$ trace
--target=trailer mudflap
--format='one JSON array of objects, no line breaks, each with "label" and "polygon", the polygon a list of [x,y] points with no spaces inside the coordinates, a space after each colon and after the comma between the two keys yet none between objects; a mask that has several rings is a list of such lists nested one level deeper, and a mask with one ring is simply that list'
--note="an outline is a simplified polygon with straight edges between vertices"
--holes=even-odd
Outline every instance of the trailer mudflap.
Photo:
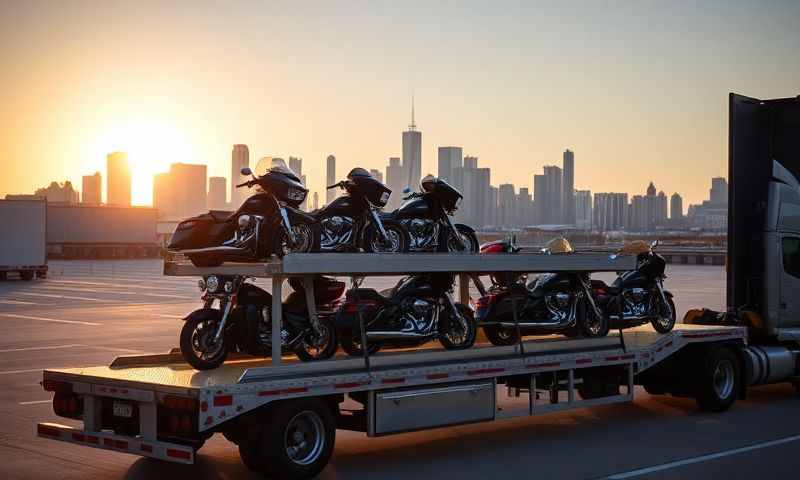
[{"label": "trailer mudflap", "polygon": [[194,464],[194,451],[192,447],[167,442],[153,441],[113,434],[109,432],[96,432],[86,431],[55,423],[42,422],[37,424],[37,437],[77,444],[85,446],[142,456],[178,463],[189,464]]}]

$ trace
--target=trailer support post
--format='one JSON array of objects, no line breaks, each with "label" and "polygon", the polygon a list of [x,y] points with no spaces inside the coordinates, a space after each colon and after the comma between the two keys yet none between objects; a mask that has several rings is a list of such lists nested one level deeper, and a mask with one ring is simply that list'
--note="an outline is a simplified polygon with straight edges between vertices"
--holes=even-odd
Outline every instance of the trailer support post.
[{"label": "trailer support post", "polygon": [[470,278],[467,274],[461,273],[463,274],[459,274],[459,302],[465,305],[469,305],[470,298],[469,291],[469,278]]},{"label": "trailer support post", "polygon": [[305,298],[307,305],[307,309],[311,323],[316,333],[319,333],[319,323],[316,308],[314,285],[314,277],[310,275],[303,277],[304,282]]},{"label": "trailer support post", "polygon": [[271,333],[272,331],[271,344],[272,362],[273,366],[280,366],[282,359],[282,292],[283,276],[275,275],[272,279],[272,324]]}]

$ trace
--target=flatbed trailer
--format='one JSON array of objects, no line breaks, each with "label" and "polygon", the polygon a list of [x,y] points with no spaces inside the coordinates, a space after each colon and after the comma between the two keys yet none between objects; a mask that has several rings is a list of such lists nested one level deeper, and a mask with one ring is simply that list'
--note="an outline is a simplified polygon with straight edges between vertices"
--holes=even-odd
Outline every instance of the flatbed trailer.
[{"label": "flatbed trailer", "polygon": [[[743,360],[747,333],[744,327],[680,325],[667,334],[658,334],[649,326],[615,332],[604,338],[572,338],[549,336],[519,341],[516,345],[503,347],[480,344],[466,350],[423,349],[385,352],[360,358],[338,356],[324,361],[304,363],[278,355],[271,359],[237,358],[212,371],[194,371],[177,354],[119,357],[109,366],[44,370],[44,389],[55,392],[54,409],[59,415],[83,421],[82,427],[40,422],[37,428],[39,437],[182,463],[193,463],[198,449],[215,432],[238,445],[242,461],[252,470],[279,478],[309,478],[325,467],[332,452],[336,429],[364,432],[369,437],[578,408],[634,400],[634,385],[643,384],[649,390],[696,397],[702,409],[726,410],[744,390]],[[320,273],[342,276],[398,275],[445,270],[459,274],[461,301],[469,301],[468,281],[491,272],[612,271],[632,269],[634,260],[628,257],[611,258],[607,255],[464,255],[308,254],[290,256],[264,264],[230,265],[206,269],[170,260],[165,263],[165,275],[237,274],[272,278],[273,298],[281,299],[282,280],[293,275],[307,278],[306,286],[313,287],[311,276]]]}]

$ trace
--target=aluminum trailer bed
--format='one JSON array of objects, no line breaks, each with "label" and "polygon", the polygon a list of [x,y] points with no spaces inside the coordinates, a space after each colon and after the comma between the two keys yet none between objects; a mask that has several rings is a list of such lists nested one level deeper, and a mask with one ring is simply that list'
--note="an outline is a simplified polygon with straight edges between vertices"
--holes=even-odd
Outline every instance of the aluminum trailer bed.
[{"label": "aluminum trailer bed", "polygon": [[[228,362],[216,370],[199,372],[186,365],[178,354],[119,357],[109,366],[44,370],[44,388],[56,392],[54,407],[65,398],[79,398],[81,410],[71,417],[83,421],[82,429],[54,423],[38,423],[39,437],[184,463],[194,463],[197,450],[208,436],[218,431],[239,445],[243,461],[253,470],[285,478],[306,478],[327,464],[336,429],[355,430],[374,436],[620,402],[633,401],[635,384],[651,371],[662,368],[676,358],[694,362],[718,348],[736,350],[746,344],[745,328],[678,324],[671,333],[660,334],[645,326],[593,339],[570,339],[552,335],[501,348],[482,344],[461,352],[433,349],[385,352],[364,358],[339,357],[319,362],[303,363],[286,358],[280,366],[268,360],[241,359]],[[566,257],[531,255],[484,257],[476,255],[324,255],[312,256],[316,270],[300,259],[289,255],[282,262],[208,269],[169,263],[164,268],[170,274],[195,275],[207,273],[241,274],[245,271],[279,280],[287,276],[320,273],[339,275],[396,275],[416,271],[454,271],[463,277],[497,271],[554,271],[566,268],[552,260]],[[276,458],[268,445],[297,438],[288,432],[296,416],[314,411],[323,427],[325,452],[308,464],[265,463],[258,458]],[[630,268],[630,259],[619,260],[597,255],[584,257],[567,267],[573,270],[624,270]],[[677,377],[694,375],[692,369],[669,367]],[[278,425],[287,429],[283,435],[267,436]],[[273,281],[273,291],[279,299],[281,281]],[[183,433],[175,433],[184,422],[189,429]]]}]

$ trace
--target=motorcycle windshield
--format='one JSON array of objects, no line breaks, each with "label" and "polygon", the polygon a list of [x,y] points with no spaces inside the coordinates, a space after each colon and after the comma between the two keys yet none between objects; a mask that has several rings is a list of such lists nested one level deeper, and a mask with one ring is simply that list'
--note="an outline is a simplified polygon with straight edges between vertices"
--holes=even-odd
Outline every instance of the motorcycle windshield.
[{"label": "motorcycle windshield", "polygon": [[255,171],[257,175],[262,176],[271,173],[276,173],[288,176],[299,180],[299,175],[286,165],[286,163],[282,158],[274,157],[262,157],[257,164]]}]

